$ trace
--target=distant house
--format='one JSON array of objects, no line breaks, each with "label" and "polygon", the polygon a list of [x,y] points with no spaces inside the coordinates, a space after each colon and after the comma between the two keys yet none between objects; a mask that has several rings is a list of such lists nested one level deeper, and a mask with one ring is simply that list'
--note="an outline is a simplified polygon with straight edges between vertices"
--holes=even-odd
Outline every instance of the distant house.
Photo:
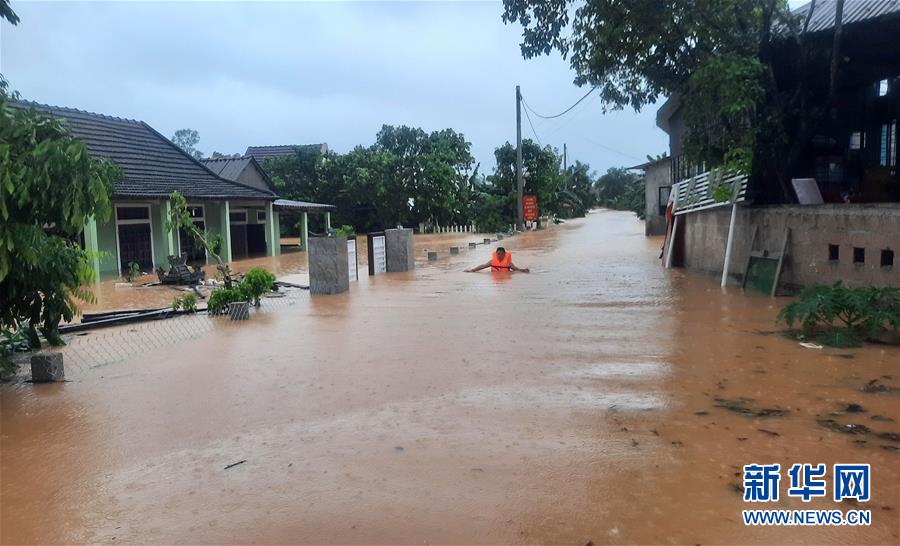
[{"label": "distant house", "polygon": [[99,274],[118,275],[127,269],[130,262],[138,263],[145,272],[167,264],[167,256],[186,253],[193,264],[207,263],[208,259],[204,250],[196,247],[194,240],[179,230],[170,233],[165,227],[171,208],[169,197],[175,190],[186,197],[194,223],[214,236],[221,236],[223,245],[220,254],[227,261],[253,255],[276,255],[280,251],[277,214],[272,208],[277,196],[270,186],[238,182],[219,175],[194,159],[145,122],[23,101],[12,101],[9,106],[23,109],[32,108],[64,121],[73,135],[85,143],[91,157],[111,159],[120,167],[123,177],[115,185],[112,198],[114,206],[112,217],[106,222],[89,221],[84,230],[84,248],[98,253],[94,266]]},{"label": "distant house", "polygon": [[666,209],[672,188],[671,173],[671,158],[663,157],[630,168],[629,170],[641,170],[643,176],[645,191],[645,236],[651,236],[665,235],[666,230]]},{"label": "distant house", "polygon": [[261,166],[266,159],[290,156],[302,151],[312,153],[317,153],[323,156],[328,152],[328,147],[326,143],[318,144],[294,145],[256,146],[252,146],[248,147],[244,155],[255,159]]},{"label": "distant house", "polygon": [[[265,191],[276,192],[271,179],[254,157],[250,156],[201,160],[204,165],[218,175],[229,180]],[[337,208],[332,205],[283,199],[276,199],[273,204],[274,210],[278,216],[285,217],[287,222],[296,223],[296,218],[291,218],[299,216],[300,238],[300,248],[307,248],[309,234],[308,227],[308,213],[320,213],[325,215],[325,223],[326,229],[331,229],[331,213]],[[280,226],[276,231],[280,234]]]},{"label": "distant house", "polygon": [[[900,0],[859,0],[847,3],[844,10],[841,80],[834,115],[821,122],[790,176],[798,190],[798,203],[786,203],[783,192],[769,179],[733,179],[737,203],[730,273],[742,279],[751,253],[779,253],[789,231],[784,282],[796,286],[843,281],[849,284],[900,286],[900,266],[894,258],[900,247],[900,175],[898,171],[898,120],[900,116]],[[668,168],[660,162],[645,165],[648,181],[652,170],[665,179],[654,183],[660,188],[670,184],[676,196],[672,265],[713,273],[722,272],[732,206],[715,201],[710,194],[709,174],[703,166],[691,164],[681,153],[685,130],[682,97],[671,96],[657,112],[657,125],[670,136]],[[806,37],[807,43],[822,50],[822,58],[830,58],[834,29],[834,0],[822,0],[816,4]],[[775,72],[785,86],[795,85],[796,51],[788,41],[778,57]],[[827,95],[827,74],[811,81],[812,93],[820,97]],[[658,231],[656,227],[648,215],[648,233]],[[794,13],[803,17],[810,8],[808,4]]]},{"label": "distant house", "polygon": [[202,159],[201,161],[204,165],[218,175],[229,180],[235,181],[264,191],[275,191],[271,181],[256,159],[251,156],[245,156],[236,158]]}]

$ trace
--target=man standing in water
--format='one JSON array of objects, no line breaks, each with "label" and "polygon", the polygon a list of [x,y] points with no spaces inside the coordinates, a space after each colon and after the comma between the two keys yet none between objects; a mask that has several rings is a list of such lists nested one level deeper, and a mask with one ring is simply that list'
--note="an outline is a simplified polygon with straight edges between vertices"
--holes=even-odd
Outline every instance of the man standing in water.
[{"label": "man standing in water", "polygon": [[484,269],[490,267],[492,271],[515,271],[527,273],[531,271],[527,268],[519,268],[513,264],[511,253],[507,252],[504,247],[498,247],[493,253],[490,261],[475,267],[465,270],[467,272],[476,272]]}]

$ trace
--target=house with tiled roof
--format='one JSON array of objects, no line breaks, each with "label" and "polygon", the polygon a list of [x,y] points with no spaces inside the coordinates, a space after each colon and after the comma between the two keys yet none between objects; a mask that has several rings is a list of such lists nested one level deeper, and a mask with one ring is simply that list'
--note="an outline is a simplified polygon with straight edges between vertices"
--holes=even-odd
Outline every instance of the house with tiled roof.
[{"label": "house with tiled roof", "polygon": [[233,157],[201,159],[201,163],[221,177],[263,190],[275,191],[270,178],[262,168],[258,161],[253,156],[244,156],[242,157]]},{"label": "house with tiled roof", "polygon": [[205,251],[197,246],[191,237],[179,230],[168,231],[165,225],[171,211],[170,194],[176,191],[186,197],[194,223],[212,236],[220,236],[222,241],[221,257],[227,261],[255,255],[277,255],[280,251],[277,212],[272,208],[277,196],[269,184],[246,183],[221,174],[193,158],[145,122],[23,101],[11,101],[9,106],[23,109],[32,108],[63,121],[73,136],[84,142],[91,157],[108,159],[118,164],[123,177],[115,183],[112,199],[114,206],[112,217],[107,221],[90,220],[84,231],[84,247],[96,253],[95,268],[101,275],[120,275],[134,261],[146,272],[167,264],[167,256],[186,253],[191,264],[203,264],[209,262]]},{"label": "house with tiled roof", "polygon": [[[232,157],[200,160],[204,165],[218,175],[222,177],[244,185],[274,192],[274,187],[270,178],[257,160],[252,155],[241,157]],[[334,205],[283,199],[276,199],[273,204],[276,215],[286,217],[289,222],[293,216],[299,216],[300,238],[300,248],[307,248],[308,238],[308,213],[321,213],[325,215],[326,230],[331,228],[331,212],[335,210]]]},{"label": "house with tiled roof", "polygon": [[299,152],[316,153],[323,156],[328,152],[328,145],[325,143],[317,144],[293,145],[255,146],[249,146],[244,155],[254,158],[262,166],[267,159],[289,156]]}]

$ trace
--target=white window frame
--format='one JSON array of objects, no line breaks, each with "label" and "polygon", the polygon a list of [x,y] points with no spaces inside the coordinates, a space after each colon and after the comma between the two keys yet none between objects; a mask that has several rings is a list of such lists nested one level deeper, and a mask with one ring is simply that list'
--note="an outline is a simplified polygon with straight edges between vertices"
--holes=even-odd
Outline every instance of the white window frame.
[{"label": "white window frame", "polygon": [[[229,224],[234,225],[244,225],[248,224],[248,213],[247,209],[230,209],[229,212]],[[232,220],[231,215],[237,213],[243,213],[244,217],[243,221]]]},{"label": "white window frame", "polygon": [[[264,210],[257,210],[256,213],[256,220],[257,224],[262,223],[266,223],[266,211]],[[260,215],[263,215],[262,219],[260,219]]]},{"label": "white window frame", "polygon": [[[121,254],[121,250],[119,238],[119,225],[126,225],[149,224],[150,228],[151,258],[152,264],[152,268],[155,272],[156,267],[155,260],[155,249],[152,218],[152,210],[151,205],[140,203],[115,203],[114,209],[116,240],[116,261],[118,274],[122,274]],[[118,208],[147,208],[148,214],[147,219],[118,220]]]}]

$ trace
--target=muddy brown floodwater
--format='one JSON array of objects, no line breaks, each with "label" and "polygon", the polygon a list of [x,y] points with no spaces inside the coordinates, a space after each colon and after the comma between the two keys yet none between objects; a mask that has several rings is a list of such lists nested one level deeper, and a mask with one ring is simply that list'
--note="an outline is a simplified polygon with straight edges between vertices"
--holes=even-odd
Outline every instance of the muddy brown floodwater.
[{"label": "muddy brown floodwater", "polygon": [[[133,287],[125,286],[122,278],[106,278],[90,287],[96,301],[80,304],[81,310],[86,313],[142,309],[162,308],[171,305],[173,299],[191,289],[181,286],[141,286],[159,281],[155,273],[136,278]],[[253,267],[262,267],[274,273],[279,280],[308,285],[307,253],[296,250],[297,238],[283,238],[282,254],[277,257],[258,257],[235,261],[230,264],[232,271],[236,274],[244,273]],[[417,262],[427,263],[427,250],[437,250],[446,255],[451,246],[459,246],[466,250],[469,242],[482,242],[485,237],[493,237],[493,234],[459,233],[416,235],[415,246]],[[358,260],[360,273],[365,275],[367,264],[367,245],[365,236],[357,236]],[[206,265],[204,269],[208,279],[216,279],[217,271],[215,265]],[[200,286],[200,291],[205,295],[211,290]],[[81,317],[76,317],[73,322],[79,322]],[[200,307],[205,307],[201,300]]]},{"label": "muddy brown floodwater", "polygon": [[[809,350],[774,332],[778,301],[732,288],[722,294],[715,279],[661,269],[656,258],[661,241],[642,236],[642,224],[629,213],[602,211],[553,229],[504,241],[518,265],[532,267],[531,275],[466,274],[461,269],[487,259],[486,248],[419,265],[413,273],[364,278],[344,295],[301,298],[283,311],[257,315],[244,324],[217,321],[210,335],[110,364],[73,370],[64,384],[34,385],[21,382],[0,387],[2,460],[0,534],[3,543],[588,543],[822,543],[897,544],[900,539],[900,458],[895,441],[879,433],[898,433],[900,396],[860,391],[868,383],[898,387],[900,348],[874,345],[852,350]],[[741,465],[765,463],[871,463],[872,488],[871,527],[753,528],[742,524]],[[865,425],[872,432],[855,436],[818,425],[818,419]],[[835,508],[831,501],[804,503],[785,495],[787,477],[783,475],[781,508]],[[779,409],[785,415],[761,417],[740,412],[725,399],[752,410]],[[861,404],[864,413],[844,413],[848,404]]]}]

